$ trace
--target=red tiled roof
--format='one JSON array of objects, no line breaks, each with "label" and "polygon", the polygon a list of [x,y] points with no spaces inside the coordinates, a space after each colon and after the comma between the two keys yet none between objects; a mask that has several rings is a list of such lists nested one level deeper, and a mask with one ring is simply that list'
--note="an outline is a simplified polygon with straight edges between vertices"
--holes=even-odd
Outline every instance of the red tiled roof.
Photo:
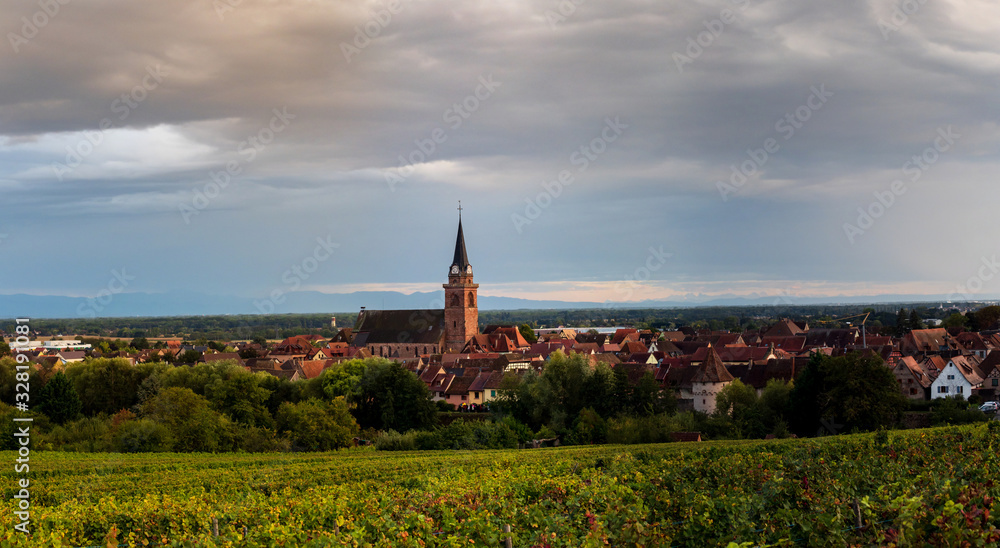
[{"label": "red tiled roof", "polygon": [[611,343],[622,345],[627,340],[637,341],[639,338],[639,333],[637,329],[629,328],[617,329]]},{"label": "red tiled roof", "polygon": [[762,334],[762,338],[780,336],[792,336],[802,334],[803,330],[794,322],[788,319],[784,319],[771,326]]},{"label": "red tiled roof", "polygon": [[705,359],[699,367],[697,372],[691,382],[709,383],[730,382],[735,379],[729,372],[716,351],[713,347],[709,347],[708,353]]},{"label": "red tiled roof", "polygon": [[759,346],[768,347],[772,345],[776,348],[779,348],[788,352],[800,352],[804,349],[806,341],[806,336],[771,336],[767,337],[763,337]]}]

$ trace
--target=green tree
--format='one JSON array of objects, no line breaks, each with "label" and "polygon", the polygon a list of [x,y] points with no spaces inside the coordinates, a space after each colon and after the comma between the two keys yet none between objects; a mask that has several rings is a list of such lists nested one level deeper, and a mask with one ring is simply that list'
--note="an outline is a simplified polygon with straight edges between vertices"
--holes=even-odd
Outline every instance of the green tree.
[{"label": "green tree", "polygon": [[199,361],[202,357],[202,353],[192,349],[193,350],[187,350],[179,354],[176,358],[176,362],[180,364],[193,364]]},{"label": "green tree", "polygon": [[1000,306],[988,306],[978,310],[974,313],[970,313],[971,319],[970,330],[979,331],[996,329],[1000,323]]},{"label": "green tree", "polygon": [[896,332],[897,336],[902,336],[906,334],[909,330],[909,324],[908,317],[904,308],[900,308],[897,314],[896,319]]},{"label": "green tree", "polygon": [[756,391],[752,386],[746,385],[736,378],[728,385],[720,390],[716,398],[716,409],[715,414],[720,417],[729,418],[732,422],[735,438],[762,438],[767,431]]},{"label": "green tree", "polygon": [[967,325],[968,320],[965,315],[957,312],[953,313],[943,320],[941,326],[945,328],[963,328]]},{"label": "green tree", "polygon": [[763,416],[767,427],[772,430],[778,427],[779,423],[783,423],[782,428],[787,428],[787,423],[785,418],[788,413],[791,392],[794,386],[792,382],[774,378],[768,380],[759,398],[759,403],[762,407]]},{"label": "green tree", "polygon": [[8,343],[1,339],[0,340],[0,357],[11,356],[12,354],[11,349]]},{"label": "green tree", "polygon": [[599,362],[589,376],[584,380],[581,388],[582,398],[590,408],[604,418],[609,418],[615,414],[619,408],[618,402],[614,399],[615,383],[615,376],[610,366],[603,362]]},{"label": "green tree", "polygon": [[364,376],[367,368],[365,360],[354,359],[333,366],[325,370],[320,376],[322,389],[326,398],[331,400],[340,396],[352,398],[359,394],[361,380]]},{"label": "green tree", "polygon": [[145,337],[137,337],[133,338],[129,344],[129,346],[138,350],[145,350],[150,348],[150,345],[148,341]]},{"label": "green tree", "polygon": [[46,415],[54,422],[58,424],[63,424],[78,417],[82,408],[81,400],[73,384],[63,372],[59,372],[41,388],[39,399],[39,410]]},{"label": "green tree", "polygon": [[239,357],[244,360],[248,359],[257,358],[259,355],[258,351],[254,348],[248,346],[238,352]]},{"label": "green tree", "polygon": [[144,417],[165,425],[170,429],[171,437],[174,441],[173,450],[181,452],[207,452],[226,451],[231,447],[232,441],[229,437],[229,423],[223,416],[211,408],[208,400],[187,388],[170,387],[162,390],[154,397],[143,404],[141,410]]},{"label": "green tree", "polygon": [[632,389],[630,404],[631,412],[637,415],[654,415],[666,412],[674,412],[676,408],[676,402],[672,391],[663,391],[652,372],[646,371]]},{"label": "green tree", "polygon": [[137,389],[143,378],[139,369],[131,365],[127,360],[119,358],[113,359],[101,358],[70,364],[65,371],[66,376],[72,381],[81,401],[83,413],[88,416],[104,413],[111,415],[123,409],[128,409],[137,403]]},{"label": "green tree", "polygon": [[519,330],[521,334],[525,339],[529,343],[533,344],[537,342],[538,338],[530,324],[524,323],[519,326]]},{"label": "green tree", "polygon": [[16,384],[17,363],[15,358],[9,357],[0,357],[0,401],[5,403],[14,401]]},{"label": "green tree", "polygon": [[204,395],[211,402],[214,409],[227,415],[234,421],[238,423],[273,429],[274,423],[268,405],[270,391],[260,385],[261,377],[251,373],[234,363],[221,362],[220,369],[224,367],[223,372],[204,388]]},{"label": "green tree", "polygon": [[790,393],[788,406],[789,412],[787,418],[792,430],[800,435],[812,435],[822,428],[822,421],[824,417],[824,410],[828,405],[828,396],[825,392],[826,382],[825,356],[820,353],[813,353],[805,369],[799,372],[794,382],[794,387]]},{"label": "green tree", "polygon": [[879,357],[851,353],[845,356],[833,357],[816,354],[806,369],[796,381],[790,395],[790,413],[798,432],[805,434],[825,430],[828,434],[831,427],[844,431],[860,430],[867,431],[893,427],[897,424],[908,405],[890,368],[886,367]]},{"label": "green tree", "polygon": [[920,315],[916,309],[911,309],[908,324],[909,329],[912,330],[926,329],[926,326],[922,320]]},{"label": "green tree", "polygon": [[595,444],[606,443],[608,432],[607,422],[594,410],[589,408],[584,408],[579,413],[574,423],[570,442],[578,444]]},{"label": "green tree", "polygon": [[149,419],[137,419],[124,422],[116,427],[112,436],[115,448],[120,452],[128,453],[155,452],[169,451],[173,447],[174,441],[169,427]]},{"label": "green tree", "polygon": [[355,405],[353,412],[361,428],[374,428],[382,430],[392,429],[403,432],[413,429],[419,430],[433,427],[437,421],[437,410],[431,399],[431,394],[424,383],[413,373],[403,368],[399,363],[377,358],[365,359],[365,371],[358,385],[358,391],[349,401]]},{"label": "green tree", "polygon": [[585,406],[582,388],[587,377],[591,372],[586,357],[580,354],[572,353],[568,356],[559,350],[551,354],[543,369],[536,394],[548,417],[547,423],[553,430],[560,431],[570,426],[569,421],[573,420]]},{"label": "green tree", "polygon": [[310,399],[296,404],[286,403],[282,404],[276,417],[279,429],[290,437],[295,447],[311,451],[326,451],[349,446],[353,437],[358,433],[359,427],[349,410],[344,397],[337,397],[327,403],[317,399]]}]

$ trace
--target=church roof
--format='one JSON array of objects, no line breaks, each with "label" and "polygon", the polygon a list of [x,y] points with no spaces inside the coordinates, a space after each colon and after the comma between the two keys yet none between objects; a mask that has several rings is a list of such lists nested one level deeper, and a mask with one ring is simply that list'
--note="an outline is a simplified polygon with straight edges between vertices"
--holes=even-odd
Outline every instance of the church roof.
[{"label": "church roof", "polygon": [[464,237],[461,219],[460,217],[456,244],[454,258],[452,264],[459,267],[460,271],[464,272],[466,268],[469,264]]},{"label": "church roof", "polygon": [[445,331],[444,309],[429,309],[427,310],[364,310],[359,316],[354,328],[355,336],[351,346],[362,347],[373,344],[437,344],[443,338]]}]

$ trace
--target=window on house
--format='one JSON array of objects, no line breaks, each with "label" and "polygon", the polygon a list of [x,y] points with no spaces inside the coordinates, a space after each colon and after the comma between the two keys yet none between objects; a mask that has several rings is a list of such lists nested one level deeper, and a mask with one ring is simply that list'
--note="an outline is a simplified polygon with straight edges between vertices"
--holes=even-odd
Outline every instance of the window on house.
[{"label": "window on house", "polygon": [[964,387],[962,386],[958,386],[956,391],[958,392],[956,393],[962,394],[964,390]]},{"label": "window on house", "polygon": [[938,389],[938,393],[947,393],[948,391],[948,387],[946,386],[939,386]]},{"label": "window on house", "polygon": [[495,397],[496,396],[496,392],[495,390],[491,390],[491,397]]},{"label": "window on house", "polygon": [[954,380],[955,378],[955,376],[953,375],[948,375],[947,378],[949,380]]},{"label": "window on house", "polygon": [[993,380],[992,378],[992,386],[996,387],[996,386],[1000,385],[1000,379],[998,379],[994,378]]},{"label": "window on house", "polygon": [[467,399],[467,395],[462,395],[461,398],[462,401],[465,401]]}]

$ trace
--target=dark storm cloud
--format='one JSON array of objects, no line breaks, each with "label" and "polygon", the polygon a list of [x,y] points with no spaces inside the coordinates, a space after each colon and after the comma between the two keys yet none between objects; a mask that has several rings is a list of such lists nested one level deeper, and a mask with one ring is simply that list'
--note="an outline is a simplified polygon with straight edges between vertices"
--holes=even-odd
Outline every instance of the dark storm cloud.
[{"label": "dark storm cloud", "polygon": [[[430,236],[448,232],[457,198],[470,206],[468,232],[480,238],[479,273],[499,282],[581,279],[614,282],[653,245],[670,244],[675,260],[658,275],[672,279],[779,279],[948,283],[963,276],[993,244],[976,230],[959,246],[938,231],[922,236],[942,253],[935,262],[922,260],[893,243],[926,227],[920,219],[985,216],[991,195],[970,202],[969,193],[986,193],[997,152],[998,12],[991,2],[850,1],[825,3],[730,1],[671,3],[631,1],[442,2],[243,1],[230,9],[209,0],[146,3],[74,0],[60,7],[26,44],[12,37],[42,8],[25,2],[0,13],[7,43],[0,53],[0,191],[11,206],[4,247],[27,251],[21,231],[84,242],[98,236],[133,251],[128,260],[162,267],[146,278],[149,289],[192,286],[213,291],[263,292],[300,249],[282,242],[306,242],[333,224],[362,262],[331,267],[316,284],[437,283],[449,240]],[[274,256],[274,267],[229,277],[192,273],[161,259],[149,244],[166,231],[171,250],[187,249],[206,272],[224,271],[233,259],[217,250],[247,243],[239,234],[253,234]],[[844,228],[897,178],[907,180],[908,190],[859,237],[847,238]],[[948,126],[961,137],[912,182],[903,169]],[[718,186],[772,138],[778,147],[734,193],[720,192]],[[564,170],[575,178],[526,226],[515,221]],[[233,161],[240,173],[196,214],[185,219],[178,208],[193,203]],[[38,269],[39,289],[86,291],[94,282]],[[69,163],[104,119],[111,123],[77,168],[61,173],[52,165]],[[610,119],[626,127],[619,138],[589,150]],[[560,250],[538,243],[577,235],[589,244]],[[267,133],[276,108],[294,116],[280,132]],[[29,285],[11,268],[0,273],[11,288]],[[417,241],[392,237],[399,231],[428,236]],[[385,177],[404,168],[407,174],[394,186]],[[581,170],[580,147],[594,156]]]}]

